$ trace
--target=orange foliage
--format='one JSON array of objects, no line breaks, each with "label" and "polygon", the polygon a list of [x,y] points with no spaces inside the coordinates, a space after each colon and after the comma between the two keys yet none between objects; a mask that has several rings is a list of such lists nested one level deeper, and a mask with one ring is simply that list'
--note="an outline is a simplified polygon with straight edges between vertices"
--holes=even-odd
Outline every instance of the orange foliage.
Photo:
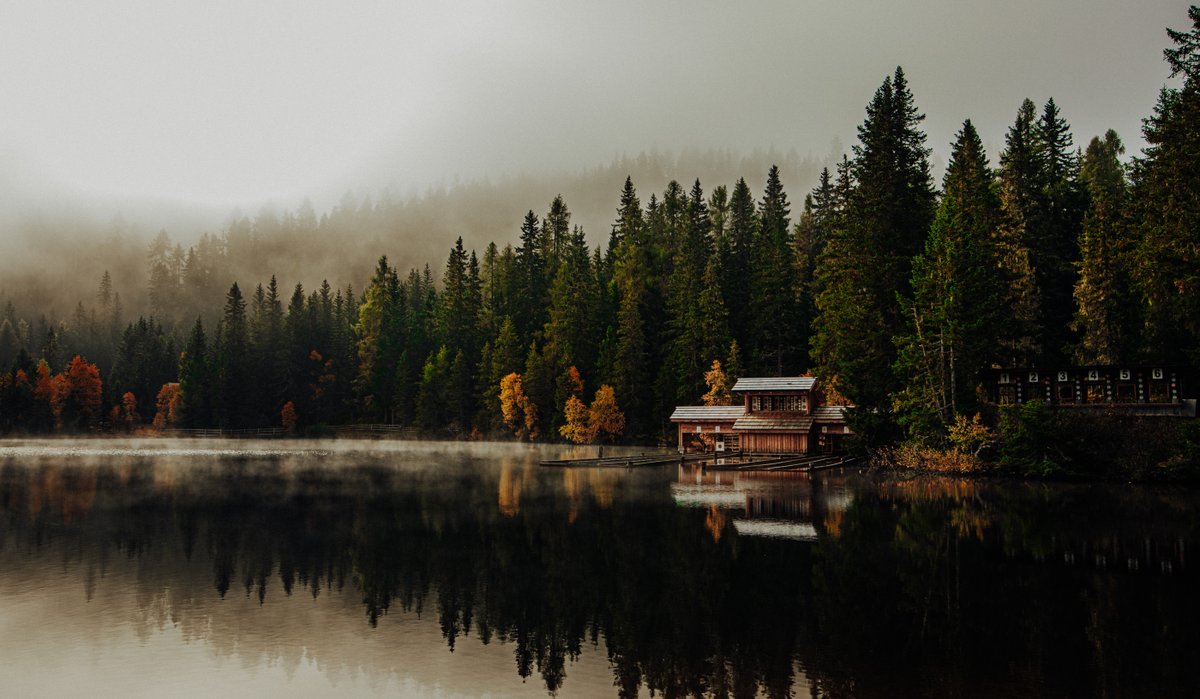
[{"label": "orange foliage", "polygon": [[728,380],[719,360],[713,360],[710,370],[705,373],[704,379],[710,390],[702,396],[702,403],[707,406],[726,406],[732,404],[732,397]]},{"label": "orange foliage", "polygon": [[505,423],[519,439],[534,439],[537,435],[537,408],[524,392],[521,375],[514,372],[502,378],[500,384],[500,404],[502,416]]},{"label": "orange foliage", "polygon": [[564,408],[565,424],[559,428],[560,434],[565,438],[573,442],[581,444],[593,442],[595,435],[588,423],[588,408],[579,398],[573,395],[568,399]]},{"label": "orange foliage", "polygon": [[572,365],[567,368],[566,375],[567,386],[569,393],[573,396],[577,396],[583,392],[584,388],[583,382],[580,373],[575,365]]},{"label": "orange foliage", "polygon": [[606,384],[598,389],[589,410],[588,425],[595,438],[615,439],[623,432],[625,425],[625,417],[618,407],[613,389]]},{"label": "orange foliage", "polygon": [[179,383],[166,383],[160,389],[156,396],[156,412],[153,422],[155,428],[160,430],[172,425],[178,424],[179,413],[182,399],[179,390]]},{"label": "orange foliage", "polygon": [[131,392],[127,391],[122,395],[121,416],[122,421],[129,430],[140,420],[140,416],[137,411],[137,397]]},{"label": "orange foliage", "polygon": [[54,378],[62,380],[59,385],[60,397],[60,406],[56,412],[56,418],[60,419],[65,409],[78,426],[92,426],[98,420],[102,401],[102,384],[98,367],[87,362],[77,354],[69,364],[67,370]]},{"label": "orange foliage", "polygon": [[284,405],[281,411],[281,419],[282,427],[289,431],[294,431],[298,423],[298,415],[293,401],[287,401]]}]

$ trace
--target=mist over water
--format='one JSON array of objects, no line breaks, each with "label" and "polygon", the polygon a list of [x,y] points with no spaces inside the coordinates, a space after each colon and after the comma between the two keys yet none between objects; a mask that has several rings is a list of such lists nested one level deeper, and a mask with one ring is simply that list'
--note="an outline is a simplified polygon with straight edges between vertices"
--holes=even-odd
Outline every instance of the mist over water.
[{"label": "mist over water", "polygon": [[946,696],[1079,694],[1192,695],[1198,689],[1195,578],[1186,554],[1200,539],[1194,520],[1198,493],[1179,489],[976,482],[941,478],[877,480],[850,473],[820,475],[715,473],[675,466],[634,470],[540,468],[539,459],[589,455],[594,451],[550,446],[385,441],[27,440],[0,444],[0,693],[17,696],[73,694],[84,686],[100,696],[300,696],[337,695],[595,696],[691,693],[743,696]]}]

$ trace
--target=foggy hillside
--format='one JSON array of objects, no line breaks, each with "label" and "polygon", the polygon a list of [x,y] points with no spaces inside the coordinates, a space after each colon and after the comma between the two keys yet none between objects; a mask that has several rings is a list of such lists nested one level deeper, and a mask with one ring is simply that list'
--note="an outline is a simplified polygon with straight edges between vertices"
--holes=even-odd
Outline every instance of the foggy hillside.
[{"label": "foggy hillside", "polygon": [[417,195],[401,196],[384,191],[345,192],[332,207],[314,206],[307,200],[223,212],[171,201],[96,200],[22,176],[9,161],[0,176],[9,195],[0,205],[0,300],[53,317],[66,317],[79,301],[90,305],[103,272],[108,271],[130,317],[150,313],[147,264],[150,243],[162,230],[182,260],[203,238],[225,248],[231,265],[217,270],[216,289],[237,281],[248,289],[274,275],[285,290],[300,282],[310,291],[326,279],[334,286],[361,289],[379,256],[385,254],[400,269],[430,265],[437,280],[449,249],[460,235],[466,247],[481,254],[490,241],[501,247],[517,240],[522,216],[530,210],[543,217],[552,199],[561,193],[572,215],[572,224],[582,226],[593,248],[607,241],[623,179],[630,176],[644,201],[675,178],[688,187],[698,177],[706,192],[744,176],[752,191],[761,191],[769,166],[777,164],[794,207],[798,207],[831,157],[823,159],[771,150],[743,154],[725,150],[671,152],[651,151],[567,174],[527,174],[511,178],[439,184]]}]

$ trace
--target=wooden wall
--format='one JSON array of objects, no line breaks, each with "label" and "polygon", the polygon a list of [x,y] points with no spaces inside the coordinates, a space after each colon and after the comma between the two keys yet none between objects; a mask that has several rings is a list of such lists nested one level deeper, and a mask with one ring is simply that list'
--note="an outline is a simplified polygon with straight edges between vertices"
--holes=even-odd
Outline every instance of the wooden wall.
[{"label": "wooden wall", "polygon": [[743,451],[758,453],[771,453],[802,454],[808,452],[808,435],[799,433],[777,432],[742,432],[741,437],[741,447]]}]

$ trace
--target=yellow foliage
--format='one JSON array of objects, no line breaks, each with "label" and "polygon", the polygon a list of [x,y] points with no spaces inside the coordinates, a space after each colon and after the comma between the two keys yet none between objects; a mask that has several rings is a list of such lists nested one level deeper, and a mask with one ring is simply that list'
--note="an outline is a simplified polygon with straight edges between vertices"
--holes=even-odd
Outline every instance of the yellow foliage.
[{"label": "yellow foliage", "polygon": [[512,372],[501,379],[499,396],[501,411],[504,422],[514,433],[519,439],[534,439],[537,434],[537,408],[527,396],[523,389],[521,374]]},{"label": "yellow foliage", "polygon": [[588,423],[588,408],[577,396],[570,396],[564,408],[565,424],[559,428],[560,434],[565,438],[573,442],[581,444],[594,442],[595,435]]},{"label": "yellow foliage", "polygon": [[588,425],[593,434],[594,438],[602,438],[613,439],[619,436],[623,432],[625,425],[625,417],[618,407],[612,387],[606,384],[599,388],[589,409],[588,420]]},{"label": "yellow foliage", "polygon": [[726,406],[732,404],[732,397],[728,380],[719,360],[713,360],[710,370],[705,373],[704,379],[710,390],[701,397],[703,404],[709,406]]}]

